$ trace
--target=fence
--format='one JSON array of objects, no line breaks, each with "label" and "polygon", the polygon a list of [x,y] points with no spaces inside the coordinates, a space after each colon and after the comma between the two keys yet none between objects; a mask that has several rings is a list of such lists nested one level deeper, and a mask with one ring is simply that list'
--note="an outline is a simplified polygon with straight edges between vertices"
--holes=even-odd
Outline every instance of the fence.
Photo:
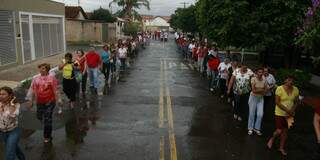
[{"label": "fence", "polygon": [[66,20],[66,41],[69,43],[90,42],[106,43],[106,42],[110,43],[111,42],[116,42],[117,39],[116,34],[116,25],[112,23],[105,23],[97,21],[85,20]]}]

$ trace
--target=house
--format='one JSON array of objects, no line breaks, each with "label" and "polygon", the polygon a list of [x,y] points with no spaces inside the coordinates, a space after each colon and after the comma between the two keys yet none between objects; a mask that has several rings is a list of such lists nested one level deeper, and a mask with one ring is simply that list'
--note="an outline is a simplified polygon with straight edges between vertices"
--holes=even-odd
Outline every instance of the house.
[{"label": "house", "polygon": [[81,6],[65,6],[66,28],[66,40],[68,44],[80,44],[105,43],[109,43],[116,42],[118,37],[117,36],[121,37],[123,33],[122,30],[123,26],[122,20],[118,18],[115,23],[108,23],[104,21],[98,20],[90,20],[89,18],[93,14],[89,12],[85,13]]},{"label": "house", "polygon": [[125,20],[121,18],[117,17],[117,19],[115,23],[116,27],[116,35],[117,39],[122,39],[124,37],[124,33],[123,31],[125,26],[126,20]]},{"label": "house", "polygon": [[6,69],[12,67],[45,57],[65,52],[66,48],[65,41],[65,32],[64,25],[65,27],[64,18],[65,9],[63,3],[55,2],[48,0],[1,0],[0,11],[0,70]]},{"label": "house", "polygon": [[148,30],[152,31],[157,30],[169,30],[170,28],[170,26],[169,21],[171,17],[169,16],[158,16],[146,15],[142,15],[142,21],[144,30]]},{"label": "house", "polygon": [[89,18],[86,12],[84,12],[83,8],[79,6],[66,6],[65,9],[65,18],[67,19],[80,20],[84,20],[89,19]]}]

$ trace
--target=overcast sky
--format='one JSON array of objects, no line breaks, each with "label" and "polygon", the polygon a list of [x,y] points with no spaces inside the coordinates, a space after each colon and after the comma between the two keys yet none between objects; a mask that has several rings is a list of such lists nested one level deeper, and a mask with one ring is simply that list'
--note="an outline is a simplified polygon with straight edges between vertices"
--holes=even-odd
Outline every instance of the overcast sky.
[{"label": "overcast sky", "polygon": [[[189,6],[190,4],[194,4],[196,0],[150,0],[150,10],[142,9],[138,11],[142,14],[159,15],[164,16],[168,16],[174,13],[175,9],[179,7],[184,7],[183,2],[189,3],[185,6]],[[80,0],[80,4],[86,12],[91,11],[100,7],[101,5],[101,7],[109,9],[109,2],[111,2],[111,0]],[[54,1],[63,2],[68,6],[77,6],[78,4],[78,0],[52,0]],[[113,5],[112,9],[113,13],[117,10],[116,4],[113,4]]]}]

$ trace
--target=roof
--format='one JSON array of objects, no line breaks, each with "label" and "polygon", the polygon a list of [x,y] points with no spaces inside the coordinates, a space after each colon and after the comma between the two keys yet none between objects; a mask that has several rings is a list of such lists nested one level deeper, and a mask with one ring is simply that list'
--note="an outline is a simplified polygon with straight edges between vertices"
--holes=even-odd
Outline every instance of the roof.
[{"label": "roof", "polygon": [[146,15],[141,15],[143,21],[144,20],[153,20],[158,17],[162,18],[163,19],[168,22],[171,18],[170,16],[160,16]]},{"label": "roof", "polygon": [[81,13],[82,13],[85,19],[88,19],[88,16],[87,15],[82,8],[83,7],[77,6],[65,6],[65,17],[71,19],[76,19],[81,11]]},{"label": "roof", "polygon": [[168,22],[170,21],[171,17],[172,16],[159,16],[164,19]]},{"label": "roof", "polygon": [[151,15],[141,15],[143,21],[144,20],[151,20],[155,18],[155,16]]},{"label": "roof", "polygon": [[86,14],[88,18],[89,20],[91,16],[92,16],[93,12],[86,12]]},{"label": "roof", "polygon": [[119,17],[116,17],[117,21],[125,22],[126,20]]}]

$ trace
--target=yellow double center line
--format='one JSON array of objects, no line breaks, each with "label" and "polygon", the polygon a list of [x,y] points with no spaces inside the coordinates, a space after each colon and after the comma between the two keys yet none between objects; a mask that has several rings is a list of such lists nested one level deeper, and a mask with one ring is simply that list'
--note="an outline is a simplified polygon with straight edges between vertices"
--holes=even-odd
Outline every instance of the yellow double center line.
[{"label": "yellow double center line", "polygon": [[[164,102],[164,97],[166,97],[166,105],[168,124],[168,129],[170,148],[170,159],[173,160],[177,160],[177,153],[175,137],[174,131],[173,114],[172,108],[172,104],[168,82],[167,63],[165,59],[161,59],[160,74],[160,88],[159,109],[159,128],[163,128],[164,126],[164,109],[165,111]],[[165,154],[164,152],[165,142],[163,134],[160,138],[160,160],[164,160],[165,158]]]}]

